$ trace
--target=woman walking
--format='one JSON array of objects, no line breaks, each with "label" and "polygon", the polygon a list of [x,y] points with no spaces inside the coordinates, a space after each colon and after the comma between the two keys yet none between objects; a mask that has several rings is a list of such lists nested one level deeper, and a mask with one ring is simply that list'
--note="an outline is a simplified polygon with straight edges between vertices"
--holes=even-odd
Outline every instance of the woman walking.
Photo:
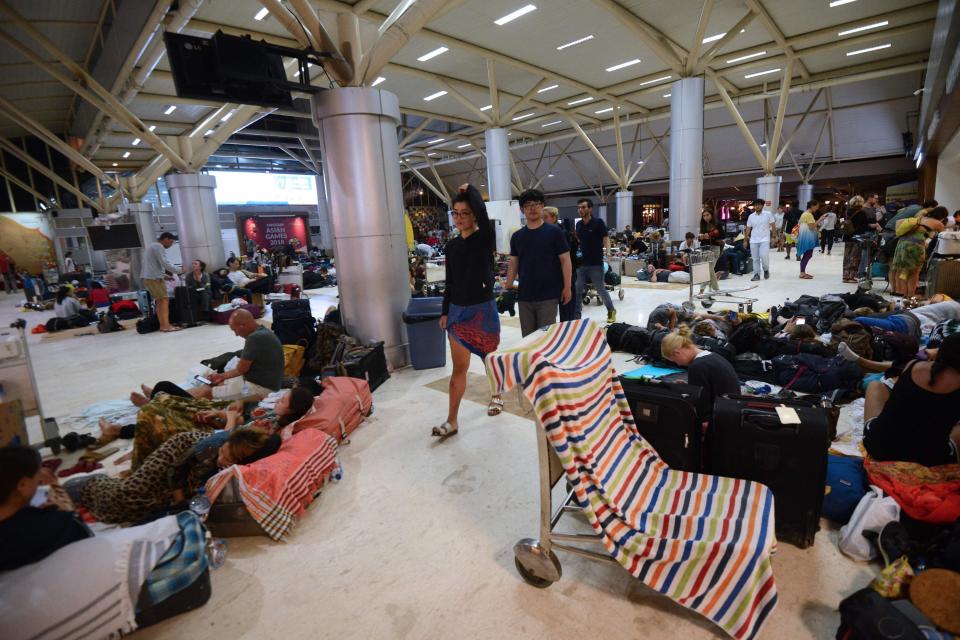
[{"label": "woman walking", "polygon": [[926,260],[926,240],[931,235],[944,230],[944,223],[949,213],[945,207],[937,207],[931,210],[921,210],[916,217],[901,219],[896,226],[896,234],[899,238],[893,257],[891,280],[894,295],[902,295],[909,298],[915,294],[919,279],[920,272]]},{"label": "woman walking", "polygon": [[[471,352],[482,358],[497,349],[500,339],[500,323],[493,290],[495,238],[481,194],[475,187],[465,183],[452,201],[453,221],[460,234],[446,244],[446,283],[440,325],[448,334],[454,369],[450,377],[448,414],[445,422],[432,430],[432,435],[444,439],[458,432],[458,411],[465,390]],[[500,395],[493,395],[488,406],[488,415],[495,416],[503,411],[503,403]]]},{"label": "woman walking", "polygon": [[812,275],[806,273],[806,268],[813,255],[814,250],[818,243],[817,226],[815,215],[819,209],[820,205],[819,201],[815,200],[810,200],[807,204],[807,210],[799,217],[798,226],[797,253],[800,258],[800,273],[799,277],[802,279],[813,279]]}]

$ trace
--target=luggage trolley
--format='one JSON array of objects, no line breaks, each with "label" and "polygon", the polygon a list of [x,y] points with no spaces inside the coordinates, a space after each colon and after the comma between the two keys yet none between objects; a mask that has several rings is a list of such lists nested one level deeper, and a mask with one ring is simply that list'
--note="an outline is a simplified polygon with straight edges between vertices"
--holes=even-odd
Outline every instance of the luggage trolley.
[{"label": "luggage trolley", "polygon": [[[608,292],[612,293],[616,292],[619,300],[624,300],[625,292],[623,287],[624,267],[624,259],[620,257],[615,258],[609,258],[606,264],[607,270],[604,271],[604,287]],[[590,305],[591,298],[597,306],[602,304],[601,297],[592,284],[588,281],[585,285],[582,301],[583,305]],[[621,281],[616,285],[611,285],[606,283],[606,275],[608,271],[619,275]],[[574,279],[576,278],[574,273]]]}]

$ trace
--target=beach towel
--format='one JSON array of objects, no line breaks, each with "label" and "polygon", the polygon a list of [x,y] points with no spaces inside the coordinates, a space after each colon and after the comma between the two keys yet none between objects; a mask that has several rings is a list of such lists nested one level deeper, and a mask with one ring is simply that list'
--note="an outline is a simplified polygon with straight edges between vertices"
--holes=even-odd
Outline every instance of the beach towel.
[{"label": "beach towel", "polygon": [[879,487],[896,501],[904,512],[916,520],[936,524],[950,524],[956,522],[960,515],[960,465],[952,464],[928,467],[916,463],[900,461],[879,461],[867,458],[864,464],[870,483]]},{"label": "beach towel", "polygon": [[778,600],[769,556],[775,548],[773,495],[768,488],[756,482],[671,470],[639,434],[612,363],[610,351],[598,326],[587,319],[551,325],[528,336],[516,347],[489,354],[485,361],[493,393],[503,393],[520,384],[560,460],[584,515],[601,538],[606,551],[634,576],[662,594],[708,618],[734,638],[754,638]]}]

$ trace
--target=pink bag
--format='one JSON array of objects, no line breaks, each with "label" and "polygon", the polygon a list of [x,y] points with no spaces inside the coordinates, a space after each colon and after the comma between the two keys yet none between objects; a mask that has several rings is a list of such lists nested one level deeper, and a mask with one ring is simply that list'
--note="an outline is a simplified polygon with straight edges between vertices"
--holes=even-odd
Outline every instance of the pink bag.
[{"label": "pink bag", "polygon": [[286,427],[283,434],[284,439],[303,430],[312,428],[321,430],[335,438],[338,443],[349,444],[348,437],[372,411],[372,396],[369,385],[365,380],[349,377],[334,376],[324,379],[322,383],[322,393],[315,398],[312,409],[304,416]]}]

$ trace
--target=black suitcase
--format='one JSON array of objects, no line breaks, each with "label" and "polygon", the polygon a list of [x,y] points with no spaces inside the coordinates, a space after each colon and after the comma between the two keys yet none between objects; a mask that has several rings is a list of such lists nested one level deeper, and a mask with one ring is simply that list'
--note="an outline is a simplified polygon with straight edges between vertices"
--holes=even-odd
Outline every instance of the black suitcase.
[{"label": "black suitcase", "polygon": [[820,409],[826,412],[829,427],[828,436],[831,441],[835,438],[839,417],[840,409],[833,402],[828,395],[818,395],[814,394],[800,395],[792,394],[788,391],[784,391],[781,395],[761,396],[724,394],[722,397],[741,402],[746,404],[747,408],[762,409],[775,412],[775,407],[781,405],[795,408],[802,407]]},{"label": "black suitcase", "polygon": [[206,604],[211,595],[210,569],[206,568],[193,583],[161,601],[151,605],[146,585],[141,589],[137,604],[136,622],[139,629],[156,624],[171,617],[190,611]]},{"label": "black suitcase", "polygon": [[354,347],[346,351],[341,362],[346,375],[356,378],[365,379],[369,384],[372,392],[386,381],[390,376],[385,356],[384,343],[380,342],[373,346]]},{"label": "black suitcase", "polygon": [[300,344],[300,340],[306,340],[306,344],[312,347],[316,341],[317,334],[316,329],[316,320],[312,315],[309,299],[276,301],[271,304],[272,314],[272,329],[283,344]]},{"label": "black suitcase", "polygon": [[170,323],[183,325],[190,327],[196,326],[197,322],[196,315],[193,307],[189,290],[186,286],[177,286],[174,290],[173,304],[169,307]]},{"label": "black suitcase", "polygon": [[621,382],[639,433],[657,452],[667,465],[676,470],[700,471],[702,464],[702,429],[699,409],[701,404],[702,388],[686,384],[636,380],[620,377]]},{"label": "black suitcase", "polygon": [[712,425],[707,435],[708,472],[721,476],[757,481],[769,487],[774,494],[776,531],[777,539],[804,548],[812,545],[817,532],[826,483],[827,451],[830,446],[828,413],[826,409],[800,406],[793,407],[801,420],[800,424],[782,424],[775,410],[760,406],[761,400],[754,398],[743,400],[721,397],[715,401]]}]

